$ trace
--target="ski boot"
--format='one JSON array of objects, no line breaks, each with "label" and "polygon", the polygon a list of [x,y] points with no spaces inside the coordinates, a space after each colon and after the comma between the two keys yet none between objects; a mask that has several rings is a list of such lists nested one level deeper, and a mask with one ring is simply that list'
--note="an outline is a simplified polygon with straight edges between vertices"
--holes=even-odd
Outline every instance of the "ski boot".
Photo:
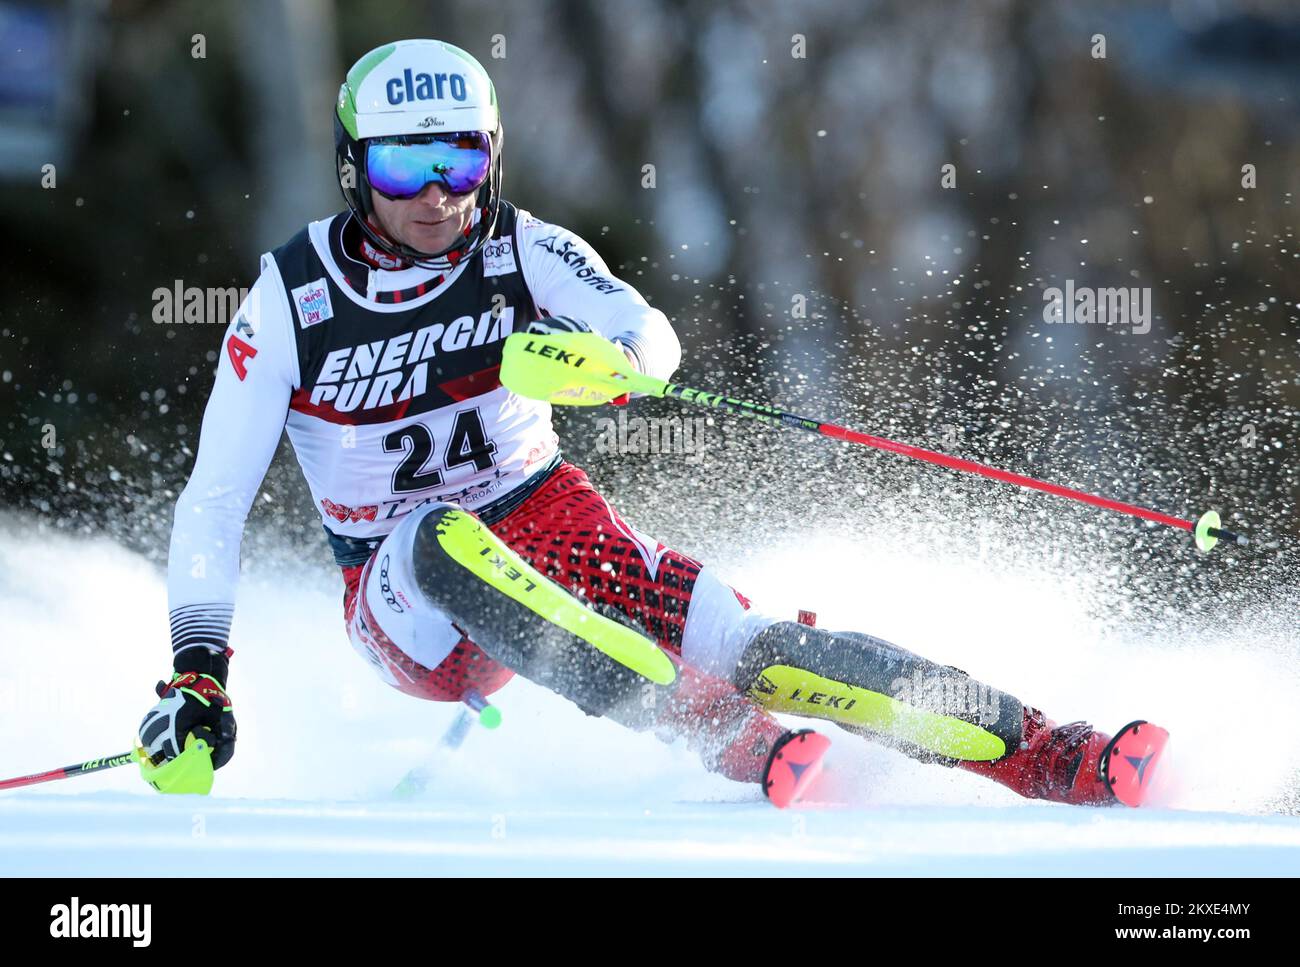
[{"label": "ski boot", "polygon": [[734,678],[737,685],[768,710],[827,719],[851,732],[888,745],[920,761],[954,766],[991,778],[1027,797],[1080,805],[1141,804],[1149,798],[1151,780],[1168,737],[1164,729],[1138,721],[1125,726],[1113,739],[1080,721],[1059,727],[1009,694],[980,683],[955,666],[941,666],[890,643],[859,632],[833,632],[815,627],[815,616],[805,611],[798,622],[776,622],[755,636],[742,653]]},{"label": "ski boot", "polygon": [[821,760],[831,743],[826,737],[807,729],[794,732],[785,729],[778,721],[729,682],[707,675],[677,661],[678,677],[668,693],[655,722],[655,733],[666,742],[682,736],[690,749],[698,754],[708,769],[738,782],[758,782],[772,803],[782,809],[801,800],[815,781],[821,769]]},{"label": "ski boot", "polygon": [[879,740],[924,761],[997,760],[1019,747],[1023,704],[1010,695],[973,680],[962,670],[937,664],[880,639],[856,632],[831,632],[803,622],[776,622],[755,636],[742,653],[732,678],[736,685],[767,710],[830,720],[851,732]]},{"label": "ski boot", "polygon": [[1017,751],[994,762],[957,762],[957,767],[992,779],[1026,797],[1076,805],[1107,806],[1119,803],[1136,807],[1146,802],[1168,734],[1163,728],[1139,721],[1128,724],[1112,738],[1079,721],[1059,726],[1047,719],[1040,710],[1025,707],[1023,738]]}]

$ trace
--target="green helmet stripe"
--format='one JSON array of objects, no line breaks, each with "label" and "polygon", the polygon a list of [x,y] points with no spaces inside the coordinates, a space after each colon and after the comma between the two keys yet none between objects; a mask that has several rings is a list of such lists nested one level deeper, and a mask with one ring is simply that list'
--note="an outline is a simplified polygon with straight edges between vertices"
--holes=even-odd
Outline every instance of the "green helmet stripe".
[{"label": "green helmet stripe", "polygon": [[367,54],[350,69],[347,76],[347,84],[355,90],[359,87],[367,75],[384,60],[397,50],[397,44],[393,43],[375,49]]},{"label": "green helmet stripe", "polygon": [[389,44],[373,50],[356,63],[349,71],[345,81],[340,90],[337,112],[340,120],[351,137],[356,139],[358,135],[356,115],[355,93],[367,75],[382,62],[395,52],[397,44]]}]

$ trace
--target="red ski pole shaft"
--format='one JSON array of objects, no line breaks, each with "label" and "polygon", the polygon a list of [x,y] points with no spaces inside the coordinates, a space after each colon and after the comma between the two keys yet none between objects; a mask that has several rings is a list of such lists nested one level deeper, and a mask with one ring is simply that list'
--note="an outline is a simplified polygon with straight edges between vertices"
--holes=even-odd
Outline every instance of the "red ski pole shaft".
[{"label": "red ski pole shaft", "polygon": [[[1196,523],[1135,505],[1107,498],[985,465],[980,463],[868,434],[831,423],[789,413],[776,408],[667,383],[663,395],[790,427],[798,428],[828,437],[887,451],[934,464],[1070,499],[1191,532],[1195,531]],[[1245,543],[1244,539],[1232,532],[1212,527],[1208,531],[1213,537]]]},{"label": "red ski pole shaft", "polygon": [[1037,490],[1188,531],[1193,530],[1195,523],[1138,506],[1051,483],[938,452],[873,436],[832,424],[821,424],[819,432],[826,436],[877,448],[953,469],[976,474],[1007,483]]},{"label": "red ski pole shaft", "polygon": [[133,752],[126,753],[99,759],[93,759],[41,773],[0,781],[0,790],[19,787],[70,778],[124,765],[135,761],[135,756]]}]

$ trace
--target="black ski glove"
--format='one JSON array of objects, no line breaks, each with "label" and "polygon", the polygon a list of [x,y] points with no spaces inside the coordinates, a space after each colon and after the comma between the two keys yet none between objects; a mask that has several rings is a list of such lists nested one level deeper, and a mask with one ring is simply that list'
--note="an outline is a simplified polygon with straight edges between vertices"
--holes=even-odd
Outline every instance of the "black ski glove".
[{"label": "black ski glove", "polygon": [[593,332],[592,328],[586,323],[572,317],[562,316],[550,316],[529,322],[526,332],[535,334],[546,335],[568,332]]},{"label": "black ski glove", "polygon": [[213,767],[218,770],[232,758],[235,749],[236,727],[232,703],[224,688],[228,672],[228,654],[193,647],[177,657],[175,671],[170,682],[158,682],[155,690],[161,699],[145,717],[140,728],[140,739],[146,753],[155,764],[175,758],[184,749],[186,737],[192,733],[204,739],[212,748]]}]

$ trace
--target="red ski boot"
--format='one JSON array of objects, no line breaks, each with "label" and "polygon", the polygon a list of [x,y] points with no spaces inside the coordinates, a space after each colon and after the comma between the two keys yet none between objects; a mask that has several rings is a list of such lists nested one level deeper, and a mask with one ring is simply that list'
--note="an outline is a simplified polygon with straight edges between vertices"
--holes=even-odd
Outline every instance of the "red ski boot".
[{"label": "red ski boot", "polygon": [[769,799],[781,809],[798,801],[819,773],[821,757],[830,744],[828,739],[810,730],[789,732],[771,715],[727,681],[697,671],[677,661],[678,676],[669,701],[658,709],[655,729],[665,738],[685,737],[688,747],[700,755],[707,768],[735,781],[760,783]]},{"label": "red ski boot", "polygon": [[1100,773],[1100,762],[1112,739],[1081,721],[1058,726],[1046,718],[1040,710],[1025,707],[1022,740],[1018,750],[995,761],[965,761],[957,763],[959,768],[990,778],[1028,798],[1080,805],[1110,805],[1116,803],[1116,797]]}]

